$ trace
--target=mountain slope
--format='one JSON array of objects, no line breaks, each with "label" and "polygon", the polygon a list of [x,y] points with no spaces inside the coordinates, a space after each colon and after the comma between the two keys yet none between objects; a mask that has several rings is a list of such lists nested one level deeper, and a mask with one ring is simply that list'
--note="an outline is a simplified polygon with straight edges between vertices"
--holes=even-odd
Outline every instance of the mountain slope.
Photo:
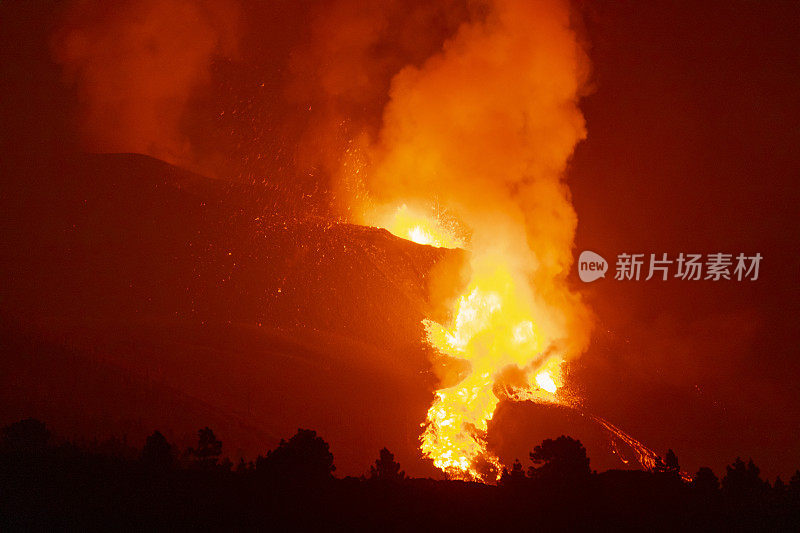
[{"label": "mountain slope", "polygon": [[261,454],[302,425],[317,429],[330,441],[342,473],[360,473],[379,448],[388,444],[412,471],[428,472],[417,451],[417,437],[434,385],[419,320],[438,311],[429,298],[429,272],[433,267],[459,269],[464,253],[416,245],[379,230],[305,217],[277,191],[255,189],[205,178],[137,154],[75,156],[13,168],[3,185],[1,230],[7,237],[0,253],[4,326],[1,422],[37,415],[67,435],[128,434],[135,442],[157,427],[187,443],[198,426],[214,424],[229,453]]}]

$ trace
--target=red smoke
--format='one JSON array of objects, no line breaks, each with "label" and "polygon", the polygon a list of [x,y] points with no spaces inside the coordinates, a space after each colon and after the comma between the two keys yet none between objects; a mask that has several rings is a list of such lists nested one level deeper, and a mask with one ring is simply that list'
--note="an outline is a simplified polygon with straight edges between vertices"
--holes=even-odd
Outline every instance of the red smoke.
[{"label": "red smoke", "polygon": [[53,54],[62,65],[66,81],[77,86],[81,107],[79,120],[86,150],[102,152],[136,152],[146,154],[174,163],[192,167],[204,156],[197,152],[183,130],[184,113],[192,96],[212,79],[210,69],[215,57],[227,57],[237,52],[239,16],[237,3],[232,0],[210,0],[199,2],[184,0],[128,0],[110,4],[82,1],[70,5],[61,28],[53,38]]}]

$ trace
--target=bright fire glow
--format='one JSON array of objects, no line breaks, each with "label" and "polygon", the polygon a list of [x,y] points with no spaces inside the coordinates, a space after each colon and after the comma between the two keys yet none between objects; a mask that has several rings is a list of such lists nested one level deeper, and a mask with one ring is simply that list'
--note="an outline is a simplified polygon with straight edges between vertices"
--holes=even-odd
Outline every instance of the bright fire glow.
[{"label": "bright fire glow", "polygon": [[[645,470],[654,468],[658,459],[657,454],[623,431],[600,417],[585,413],[570,399],[559,394],[564,384],[561,369],[564,359],[552,349],[562,332],[546,319],[558,310],[538,302],[524,269],[518,268],[520,256],[526,257],[528,250],[507,246],[502,254],[492,253],[491,248],[472,248],[471,281],[454,303],[452,321],[447,325],[424,319],[428,343],[441,353],[470,363],[470,370],[457,384],[438,390],[428,413],[421,440],[421,451],[433,460],[434,465],[453,478],[486,481],[499,478],[503,466],[487,447],[486,436],[488,425],[500,400],[496,389],[504,369],[514,368],[528,379],[503,384],[501,395],[513,401],[530,401],[562,405],[575,409],[596,422],[609,433],[615,452],[624,463],[628,462],[617,445],[617,441],[625,443]],[[409,238],[405,222],[386,226],[399,236]],[[422,226],[444,231],[436,221],[417,221]],[[458,242],[456,238],[440,233],[437,242]],[[406,209],[405,205],[395,211],[399,217],[406,217]],[[502,240],[508,236],[497,235],[495,240]],[[681,472],[681,476],[688,480],[688,474]]]},{"label": "bright fire glow", "polygon": [[[487,449],[486,432],[500,399],[495,392],[499,374],[509,366],[528,376],[527,381],[512,384],[514,398],[558,403],[558,389],[561,385],[560,368],[563,359],[550,351],[554,338],[552,326],[542,327],[542,315],[550,312],[545,306],[538,304],[529,283],[523,260],[529,252],[526,248],[497,248],[489,246],[471,249],[470,282],[454,303],[451,323],[443,324],[428,320],[424,321],[428,343],[440,353],[469,363],[469,373],[455,385],[437,391],[433,404],[429,409],[421,443],[422,452],[431,458],[436,466],[455,479],[495,480],[503,468],[498,459]],[[410,218],[405,205],[394,211],[398,220],[384,225],[399,236],[409,239],[413,234],[413,228],[418,226],[443,231],[437,222]],[[445,233],[437,233],[437,243],[454,243],[460,240]],[[498,235],[496,241],[502,241],[506,236]]]},{"label": "bright fire glow", "polygon": [[554,381],[550,375],[548,371],[543,371],[535,376],[536,382],[541,388],[550,393],[555,393],[558,388]]},{"label": "bright fire glow", "polygon": [[448,326],[425,320],[428,342],[440,352],[454,358],[463,359],[470,363],[470,373],[458,384],[437,392],[434,402],[428,412],[428,423],[423,434],[421,448],[424,453],[433,459],[435,465],[453,477],[471,479],[490,479],[499,475],[501,466],[497,458],[487,450],[485,435],[499,400],[493,389],[499,372],[511,365],[535,377],[534,383],[540,400],[557,402],[557,385],[550,372],[558,372],[560,358],[543,355],[551,340],[538,328],[530,292],[521,273],[513,271],[513,258],[497,255],[473,256],[471,282],[455,303],[453,322]]},{"label": "bright fire glow", "polygon": [[405,203],[395,209],[375,210],[371,217],[378,226],[384,227],[396,235],[419,244],[448,248],[457,248],[465,246],[463,240],[455,236],[454,228],[448,228],[440,217],[431,217],[422,210],[409,208]]},{"label": "bright fire glow", "polygon": [[452,478],[490,481],[498,478],[502,467],[487,442],[488,426],[501,399],[563,402],[561,363],[582,353],[588,343],[590,316],[581,299],[566,286],[577,219],[562,177],[574,147],[585,135],[584,120],[577,106],[587,71],[581,43],[570,28],[571,16],[568,2],[561,0],[536,1],[489,0],[481,14],[471,18],[424,64],[406,66],[393,78],[380,132],[374,139],[367,133],[354,140],[343,161],[341,183],[350,194],[352,212],[362,216],[359,222],[386,228],[395,235],[421,244],[469,250],[463,273],[448,271],[447,264],[430,275],[466,281],[462,292],[449,305],[448,320],[424,322],[427,341],[440,356],[434,368],[442,382],[429,410],[421,439],[421,451]]},{"label": "bright fire glow", "polygon": [[[592,319],[580,296],[570,290],[566,277],[572,265],[577,216],[562,177],[575,146],[587,134],[578,103],[586,88],[587,58],[578,38],[572,30],[570,6],[567,0],[486,0],[482,14],[463,24],[441,49],[422,64],[406,66],[393,78],[380,132],[374,139],[368,132],[353,141],[343,161],[341,183],[351,200],[348,213],[361,215],[360,223],[382,227],[402,238],[431,246],[467,249],[469,253],[463,272],[452,272],[447,263],[431,272],[432,281],[466,281],[463,290],[448,304],[448,319],[424,321],[427,342],[439,354],[433,367],[441,384],[428,411],[419,447],[450,478],[491,481],[498,478],[503,467],[487,441],[489,426],[500,400],[546,402],[573,407],[564,386],[562,364],[587,349]],[[592,417],[613,436],[633,449],[644,467],[654,464],[655,454],[631,437],[597,417]]]}]

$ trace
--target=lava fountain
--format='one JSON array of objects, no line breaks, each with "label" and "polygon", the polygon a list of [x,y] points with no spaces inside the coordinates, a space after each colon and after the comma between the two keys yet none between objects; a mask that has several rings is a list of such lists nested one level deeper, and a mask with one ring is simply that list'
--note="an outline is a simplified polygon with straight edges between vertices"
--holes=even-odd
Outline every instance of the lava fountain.
[{"label": "lava fountain", "polygon": [[[567,331],[559,329],[563,324],[551,319],[551,315],[562,316],[563,310],[552,308],[529,281],[531,277],[529,251],[526,247],[513,252],[502,245],[505,236],[497,235],[498,247],[468,247],[471,251],[467,286],[454,302],[450,322],[443,324],[430,320],[424,320],[427,341],[439,354],[468,363],[467,369],[454,384],[439,389],[429,410],[421,439],[421,450],[440,469],[453,478],[487,481],[498,478],[503,466],[487,448],[485,439],[487,427],[501,398],[554,403],[566,403],[560,392],[563,382],[560,368],[568,353],[562,349]],[[408,207],[402,206],[397,209],[396,217],[384,226],[395,234],[422,244],[463,242],[461,237],[448,232],[445,225],[435,218],[408,219]],[[473,230],[473,236],[481,230]]]},{"label": "lava fountain", "polygon": [[584,120],[577,105],[585,84],[588,61],[571,25],[569,5],[561,1],[496,0],[480,4],[437,54],[418,67],[409,65],[394,76],[379,138],[356,142],[346,156],[342,179],[346,183],[361,182],[365,194],[356,194],[351,210],[361,214],[361,223],[383,227],[406,239],[433,246],[462,247],[470,251],[465,290],[452,303],[448,322],[424,321],[427,341],[446,360],[455,362],[442,376],[421,437],[421,451],[449,476],[462,479],[495,480],[502,467],[485,443],[487,426],[501,397],[552,402],[563,402],[561,364],[586,349],[591,321],[590,311],[567,285],[577,218],[562,178],[575,145],[585,136]]}]

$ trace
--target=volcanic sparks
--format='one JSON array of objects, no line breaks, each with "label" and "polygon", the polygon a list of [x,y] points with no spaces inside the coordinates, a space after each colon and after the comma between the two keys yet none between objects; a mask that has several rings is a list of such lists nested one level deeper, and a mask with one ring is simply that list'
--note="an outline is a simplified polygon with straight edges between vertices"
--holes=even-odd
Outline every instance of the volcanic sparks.
[{"label": "volcanic sparks", "polygon": [[[352,201],[362,223],[382,227],[400,237],[427,245],[467,249],[470,257],[463,271],[464,289],[450,304],[448,320],[424,320],[426,340],[445,362],[440,386],[429,409],[421,438],[421,451],[452,478],[488,481],[497,479],[502,469],[499,460],[487,447],[486,432],[501,398],[559,403],[562,362],[579,355],[587,345],[591,316],[578,295],[569,290],[565,278],[572,262],[572,247],[577,218],[561,178],[572,151],[585,134],[583,118],[577,105],[585,75],[585,54],[571,28],[568,3],[557,0],[541,2],[494,0],[480,11],[420,67],[405,67],[394,78],[379,138],[363,146],[364,153],[351,153],[341,179],[347,184],[363,180],[365,194]],[[453,272],[437,272],[431,276],[453,276]]]},{"label": "volcanic sparks", "polygon": [[373,215],[377,225],[388,229],[391,233],[416,243],[426,245],[443,248],[461,248],[465,245],[464,240],[455,235],[455,221],[447,221],[441,217],[432,217],[427,215],[424,210],[410,208],[405,203],[395,209],[376,210]]}]

